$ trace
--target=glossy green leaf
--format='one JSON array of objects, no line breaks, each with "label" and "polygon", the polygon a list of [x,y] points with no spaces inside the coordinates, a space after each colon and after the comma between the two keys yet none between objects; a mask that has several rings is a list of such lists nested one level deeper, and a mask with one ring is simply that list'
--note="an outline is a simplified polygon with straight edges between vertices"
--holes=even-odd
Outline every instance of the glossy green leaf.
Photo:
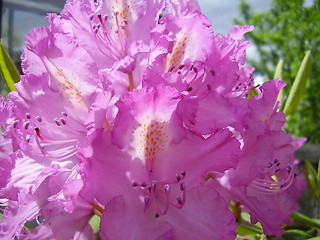
[{"label": "glossy green leaf", "polygon": [[314,199],[320,203],[320,192],[319,187],[318,174],[315,169],[312,165],[308,160],[305,160],[305,172],[308,185],[308,187]]},{"label": "glossy green leaf", "polygon": [[306,88],[307,83],[307,79],[309,75],[310,71],[310,51],[308,51],[303,60],[293,84],[292,88],[289,94],[288,98],[284,107],[284,112],[287,116],[294,112],[295,111],[304,92]]},{"label": "glossy green leaf", "polygon": [[310,218],[298,212],[293,212],[295,213],[292,213],[290,217],[295,220],[300,221],[300,222],[308,225],[313,227],[320,228],[320,219]]},{"label": "glossy green leaf", "polygon": [[18,70],[10,57],[6,48],[2,40],[0,40],[0,68],[1,74],[7,86],[10,91],[15,91],[14,84],[20,80],[20,75]]}]

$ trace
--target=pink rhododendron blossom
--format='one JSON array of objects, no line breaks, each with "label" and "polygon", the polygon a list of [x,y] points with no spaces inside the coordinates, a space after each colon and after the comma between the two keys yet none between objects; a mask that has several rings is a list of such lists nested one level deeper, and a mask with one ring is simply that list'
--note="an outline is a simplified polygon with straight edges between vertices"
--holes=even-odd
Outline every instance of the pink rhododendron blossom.
[{"label": "pink rhododendron blossom", "polygon": [[[289,214],[298,209],[297,201],[305,185],[303,177],[297,172],[293,152],[302,145],[304,139],[295,140],[284,131],[285,115],[279,111],[278,95],[285,84],[279,80],[272,80],[259,87],[254,85],[253,68],[245,65],[247,42],[243,34],[253,30],[253,26],[234,26],[227,36],[215,35],[210,22],[202,13],[196,0],[89,0],[68,0],[61,15],[49,14],[47,18],[48,25],[29,32],[23,52],[21,81],[15,85],[17,91],[9,93],[7,99],[0,97],[0,205],[3,209],[0,230],[0,239],[100,239],[203,239],[230,240],[236,237],[236,220],[229,206],[231,202],[238,202],[250,215],[252,223],[260,222],[266,234],[281,236],[282,225],[290,222]],[[97,227],[91,222],[92,216],[100,218],[99,231],[93,232]],[[253,88],[259,93],[254,97],[247,98]]]}]

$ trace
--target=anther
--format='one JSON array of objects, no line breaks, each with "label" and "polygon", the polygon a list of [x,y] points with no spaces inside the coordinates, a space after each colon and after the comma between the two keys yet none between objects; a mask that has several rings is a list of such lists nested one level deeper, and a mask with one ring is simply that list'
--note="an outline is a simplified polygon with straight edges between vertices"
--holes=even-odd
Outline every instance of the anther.
[{"label": "anther", "polygon": [[155,218],[161,217],[160,216],[157,212],[155,215]]},{"label": "anther", "polygon": [[150,202],[150,198],[147,196],[145,196],[144,201],[146,207],[148,207]]},{"label": "anther", "polygon": [[66,125],[66,120],[64,118],[60,118],[61,123],[64,125]]},{"label": "anther", "polygon": [[109,16],[107,14],[106,15],[105,14],[103,18],[105,22],[106,21],[107,21]]},{"label": "anther", "polygon": [[39,122],[42,122],[42,120],[40,116],[36,116],[36,120]]},{"label": "anther", "polygon": [[186,65],[181,65],[177,68],[180,70],[184,68],[185,66]]},{"label": "anther", "polygon": [[19,122],[19,120],[15,120],[14,122],[13,120],[13,128],[17,128],[16,127]]},{"label": "anther", "polygon": [[288,173],[290,173],[292,169],[290,165],[288,165],[286,170],[287,170]]},{"label": "anther", "polygon": [[93,20],[94,16],[94,14],[90,14],[89,19],[90,17],[91,22]]},{"label": "anther", "polygon": [[176,199],[179,205],[182,205],[183,201],[181,197],[179,195]]},{"label": "anther", "polygon": [[151,187],[154,192],[156,188],[156,181],[153,180],[151,184]]},{"label": "anther", "polygon": [[181,180],[181,178],[179,174],[176,174],[176,178],[177,182],[180,182]]},{"label": "anther", "polygon": [[136,187],[140,185],[138,182],[134,181],[132,184],[133,187]]},{"label": "anther", "polygon": [[194,72],[197,73],[198,73],[198,69],[195,67],[193,67]]},{"label": "anther", "polygon": [[61,126],[61,124],[59,120],[60,119],[55,118],[54,120],[57,126]]},{"label": "anther", "polygon": [[30,113],[25,113],[27,119],[30,119],[31,118]]},{"label": "anther", "polygon": [[168,71],[168,72],[172,72],[175,68],[175,66],[171,66]]},{"label": "anther", "polygon": [[186,172],[185,171],[181,171],[180,173],[184,178],[186,174]]},{"label": "anther", "polygon": [[24,129],[27,130],[29,126],[30,122],[31,121],[26,121],[23,125]]},{"label": "anther", "polygon": [[68,116],[67,113],[63,112],[61,112],[62,115],[66,117]]},{"label": "anther", "polygon": [[141,187],[145,188],[147,185],[146,181],[145,183],[144,181],[141,185]]},{"label": "anther", "polygon": [[210,69],[210,72],[213,77],[215,76],[215,71],[212,69]]},{"label": "anther", "polygon": [[169,194],[170,190],[170,187],[167,183],[165,186],[164,184],[164,189],[166,194]]}]

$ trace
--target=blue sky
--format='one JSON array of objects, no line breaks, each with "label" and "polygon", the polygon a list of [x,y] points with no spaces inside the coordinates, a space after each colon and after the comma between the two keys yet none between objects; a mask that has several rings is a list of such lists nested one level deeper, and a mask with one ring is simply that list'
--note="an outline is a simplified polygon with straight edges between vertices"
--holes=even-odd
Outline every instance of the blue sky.
[{"label": "blue sky", "polygon": [[[217,0],[198,0],[200,6],[202,11],[211,21],[213,25],[214,31],[216,33],[227,34],[230,29],[232,28],[233,24],[233,19],[239,17],[238,6],[241,0],[225,0],[221,1]],[[266,10],[270,8],[270,0],[246,0],[251,5],[255,12],[258,12]]]}]

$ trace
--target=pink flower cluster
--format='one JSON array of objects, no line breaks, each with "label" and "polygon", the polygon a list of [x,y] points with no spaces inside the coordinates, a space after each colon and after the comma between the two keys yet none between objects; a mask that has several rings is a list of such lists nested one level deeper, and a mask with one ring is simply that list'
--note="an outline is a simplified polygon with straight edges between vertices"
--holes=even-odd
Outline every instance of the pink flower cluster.
[{"label": "pink flower cluster", "polygon": [[[103,239],[180,239],[187,240],[202,239],[230,240],[236,237],[236,219],[229,207],[230,202],[240,202],[243,210],[250,214],[252,223],[260,222],[266,234],[281,236],[282,225],[290,222],[289,215],[298,208],[297,200],[304,187],[303,179],[295,173],[294,152],[305,139],[295,140],[284,131],[285,115],[278,111],[277,96],[285,84],[277,79],[265,83],[259,88],[254,86],[251,66],[245,66],[245,51],[249,44],[242,35],[252,30],[253,26],[234,26],[228,35],[214,35],[210,22],[201,12],[196,0],[68,0],[60,15],[48,14],[48,25],[33,30],[28,34],[22,57],[22,66],[24,74],[15,86],[17,91],[9,94],[6,100],[0,98],[0,201],[3,211],[0,229],[0,239],[96,239],[89,221],[95,214],[101,218],[99,236]],[[258,96],[247,98],[251,89],[258,91]],[[36,228],[25,228],[31,223],[36,223]]]}]

